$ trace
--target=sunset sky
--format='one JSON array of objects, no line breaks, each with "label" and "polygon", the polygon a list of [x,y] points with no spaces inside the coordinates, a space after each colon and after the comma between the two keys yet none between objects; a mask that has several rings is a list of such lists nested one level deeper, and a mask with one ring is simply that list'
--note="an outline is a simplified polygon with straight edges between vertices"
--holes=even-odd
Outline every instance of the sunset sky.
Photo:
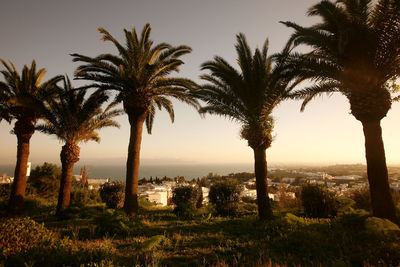
[{"label": "sunset sky", "polygon": [[[234,65],[237,56],[234,47],[236,34],[244,32],[252,49],[262,45],[267,37],[270,42],[270,53],[281,51],[292,31],[278,22],[289,20],[305,26],[315,23],[317,19],[306,17],[306,11],[316,0],[253,0],[249,1],[237,0],[136,0],[110,1],[106,0],[30,1],[2,0],[0,8],[0,58],[12,61],[20,71],[24,64],[30,64],[34,58],[39,66],[49,70],[44,79],[60,74],[68,74],[71,78],[77,65],[69,54],[76,53],[93,56],[106,52],[116,53],[113,46],[100,40],[101,36],[96,29],[102,26],[123,43],[123,28],[131,29],[134,25],[139,32],[148,21],[152,26],[151,38],[156,42],[167,42],[173,45],[189,45],[194,52],[183,57],[185,64],[178,75],[190,78],[199,83],[200,64],[218,54]],[[274,133],[276,137],[271,147],[267,152],[267,159],[273,163],[319,163],[324,164],[347,163],[365,163],[364,140],[361,124],[350,113],[348,101],[341,94],[316,99],[307,106],[305,112],[299,113],[301,102],[287,101],[278,106],[273,115],[276,120]],[[208,115],[203,120],[193,108],[175,101],[175,123],[171,124],[167,112],[157,112],[152,135],[143,134],[142,149],[142,164],[225,163],[248,163],[253,161],[252,151],[239,136],[240,126],[235,122],[224,118]],[[122,128],[103,129],[100,133],[102,139],[100,144],[93,142],[81,145],[81,163],[125,164],[129,135],[129,124],[125,115],[118,119]],[[394,103],[386,118],[382,122],[387,161],[391,164],[400,164],[400,103]],[[54,136],[47,136],[38,132],[31,139],[30,161],[35,165],[45,161],[59,163],[60,143]],[[15,122],[10,125],[3,120],[0,124],[0,165],[16,163],[16,136],[9,134]],[[73,81],[76,86],[84,83]]]}]

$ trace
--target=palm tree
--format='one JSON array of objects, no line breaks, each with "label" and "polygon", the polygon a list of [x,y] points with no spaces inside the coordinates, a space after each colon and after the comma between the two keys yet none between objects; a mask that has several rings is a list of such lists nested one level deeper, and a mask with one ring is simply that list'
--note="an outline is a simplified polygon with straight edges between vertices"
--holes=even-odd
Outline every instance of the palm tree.
[{"label": "palm tree", "polygon": [[339,0],[335,2],[324,0],[311,7],[308,12],[308,16],[319,16],[323,21],[310,27],[303,27],[291,22],[283,23],[295,30],[288,43],[288,48],[303,44],[311,47],[312,51],[306,54],[294,54],[289,63],[298,76],[316,81],[314,85],[297,92],[293,97],[304,98],[302,109],[312,99],[316,96],[325,93],[339,92],[346,96],[350,103],[352,115],[362,123],[365,139],[367,171],[370,188],[372,208],[374,216],[390,219],[394,222],[398,222],[390,192],[386,162],[380,122],[386,115],[391,106],[392,101],[388,81],[400,76],[400,0],[380,0],[375,4],[370,0]]},{"label": "palm tree", "polygon": [[23,68],[21,76],[18,72],[12,62],[7,63],[1,59],[0,60],[0,61],[6,69],[1,71],[5,81],[0,81],[0,121],[4,119],[9,122],[16,120],[13,132],[17,137],[17,160],[11,192],[8,207],[8,213],[13,214],[18,213],[22,207],[25,195],[27,167],[29,155],[29,146],[30,140],[35,130],[35,125],[40,117],[44,99],[50,95],[57,82],[61,80],[63,76],[57,76],[41,84],[42,79],[46,72],[44,68],[37,70],[35,61],[32,61],[30,68],[26,65]]},{"label": "palm tree", "polygon": [[124,205],[124,209],[129,216],[137,216],[138,208],[137,196],[138,192],[138,173],[143,124],[146,123],[147,130],[150,135],[156,109],[166,109],[172,121],[174,120],[174,112],[172,102],[168,97],[172,97],[196,107],[198,103],[189,93],[195,85],[192,81],[182,78],[175,78],[169,77],[170,73],[178,71],[183,62],[179,57],[191,52],[191,48],[182,45],[174,47],[166,43],[154,44],[149,38],[151,30],[150,25],[146,23],[139,38],[134,27],[131,32],[125,29],[126,46],[121,45],[113,36],[104,29],[100,28],[99,32],[103,34],[103,40],[112,42],[117,48],[119,55],[103,54],[93,58],[73,53],[73,60],[86,63],[78,67],[76,74],[76,78],[90,80],[94,82],[91,86],[101,91],[112,90],[117,92],[115,102],[122,102],[131,127],[127,161],[126,180],[126,189]]},{"label": "palm tree", "polygon": [[285,50],[280,57],[267,56],[268,48],[268,39],[261,50],[257,48],[253,54],[248,45],[244,34],[238,34],[236,48],[240,73],[221,57],[216,56],[213,61],[209,61],[202,64],[202,70],[208,70],[212,73],[200,76],[206,82],[197,93],[197,96],[208,104],[200,109],[200,113],[207,113],[225,116],[237,121],[242,124],[241,134],[242,138],[248,141],[248,145],[253,149],[254,153],[257,196],[259,218],[263,220],[271,218],[272,212],[268,195],[267,170],[266,149],[270,147],[273,140],[272,133],[274,121],[271,115],[274,108],[287,97],[290,92],[301,80],[292,82],[283,67],[286,54]]},{"label": "palm tree", "polygon": [[99,142],[100,138],[97,131],[106,127],[119,127],[119,124],[112,119],[121,114],[121,110],[110,110],[110,106],[103,111],[100,107],[109,99],[103,92],[95,92],[85,99],[85,90],[78,91],[72,87],[68,78],[65,78],[63,87],[59,89],[55,97],[49,101],[44,113],[45,117],[45,124],[40,124],[35,128],[44,133],[52,135],[56,135],[58,139],[64,143],[60,155],[62,166],[62,172],[57,209],[57,214],[63,211],[70,205],[70,197],[72,182],[72,175],[74,164],[79,161],[80,148],[79,143],[91,140]]}]

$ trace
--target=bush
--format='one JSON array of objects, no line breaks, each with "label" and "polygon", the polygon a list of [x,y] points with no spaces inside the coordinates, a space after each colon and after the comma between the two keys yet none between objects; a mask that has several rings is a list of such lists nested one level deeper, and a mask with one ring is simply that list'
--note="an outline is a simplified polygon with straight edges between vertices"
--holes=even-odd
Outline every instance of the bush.
[{"label": "bush", "polygon": [[209,197],[209,201],[215,205],[216,210],[217,214],[222,215],[230,215],[234,214],[237,210],[240,197],[240,189],[237,183],[228,181],[223,181],[225,182],[220,182],[216,183],[210,187]]},{"label": "bush", "polygon": [[349,198],[353,199],[355,202],[355,208],[362,209],[369,211],[371,210],[371,203],[370,192],[368,187],[364,187],[364,188],[357,190],[353,191]]},{"label": "bush", "polygon": [[175,204],[174,212],[177,216],[184,217],[192,217],[195,213],[196,209],[196,205],[200,194],[199,193],[198,187],[194,187],[189,185],[190,186],[182,186],[174,188],[173,192],[172,203]]},{"label": "bush", "polygon": [[56,197],[59,192],[61,172],[61,168],[54,164],[49,163],[45,162],[43,165],[39,166],[32,170],[30,176],[28,180],[28,184],[29,184],[35,189],[37,194],[43,197]]},{"label": "bush", "polygon": [[124,199],[125,185],[121,182],[116,181],[114,182],[108,182],[102,185],[99,190],[102,201],[106,203],[107,207],[114,209],[122,208]]},{"label": "bush", "polygon": [[304,184],[301,189],[301,199],[305,214],[308,217],[315,217],[324,218],[335,217],[337,213],[338,206],[338,202],[336,199],[335,194],[327,190],[327,188],[319,185],[311,184]]},{"label": "bush", "polygon": [[54,235],[50,230],[46,229],[44,225],[36,222],[28,217],[23,218],[11,218],[0,221],[0,250],[2,251],[3,257],[19,253],[23,253],[34,247],[44,245],[51,245],[55,243],[56,239]]},{"label": "bush", "polygon": [[123,211],[111,209],[108,209],[103,212],[99,214],[95,217],[93,221],[96,226],[96,232],[99,236],[103,236],[107,235],[112,236],[116,235],[125,236],[125,237],[135,230],[135,227],[137,230],[137,226],[134,221],[129,219],[124,213]]},{"label": "bush", "polygon": [[11,184],[0,184],[0,200],[8,200],[10,196],[11,190]]},{"label": "bush", "polygon": [[36,222],[28,217],[23,218],[13,218],[2,220],[0,223],[0,253],[0,266],[39,266],[43,267],[52,266],[80,266],[92,262],[100,262],[110,257],[108,249],[103,247],[89,248],[79,246],[79,243],[75,243],[66,237],[62,239],[58,238],[56,234],[49,230],[42,224]]},{"label": "bush", "polygon": [[82,206],[89,203],[98,203],[102,201],[101,197],[100,196],[99,191],[95,190],[90,190],[87,188],[81,186],[77,186],[72,188],[71,195],[71,204],[73,205]]}]

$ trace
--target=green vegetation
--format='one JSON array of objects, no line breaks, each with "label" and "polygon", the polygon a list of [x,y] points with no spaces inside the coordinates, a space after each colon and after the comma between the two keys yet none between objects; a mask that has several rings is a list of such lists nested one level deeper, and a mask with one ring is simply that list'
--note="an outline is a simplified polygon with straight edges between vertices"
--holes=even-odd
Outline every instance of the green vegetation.
[{"label": "green vegetation", "polygon": [[61,168],[54,164],[49,163],[45,162],[44,164],[33,169],[29,177],[28,184],[35,188],[36,192],[39,196],[46,197],[52,197],[56,198],[58,194],[59,190],[60,181],[61,175]]},{"label": "green vegetation", "polygon": [[189,218],[193,217],[196,213],[196,209],[198,205],[198,201],[201,195],[198,187],[190,185],[185,186],[180,186],[173,189],[173,195],[171,200],[175,207],[173,211],[178,217]]},{"label": "green vegetation", "polygon": [[210,187],[209,196],[209,201],[216,206],[215,208],[218,215],[226,216],[233,215],[237,212],[239,202],[240,198],[240,187],[235,181],[231,180],[220,182],[214,184]]},{"label": "green vegetation", "polygon": [[[244,34],[237,35],[237,70],[221,57],[203,63],[201,68],[210,72],[201,76],[205,84],[199,86],[189,79],[169,77],[184,63],[180,57],[191,52],[191,48],[183,45],[174,47],[166,43],[154,44],[150,38],[151,26],[146,23],[139,37],[134,27],[132,31],[124,30],[126,42],[124,47],[107,30],[99,29],[104,41],[109,41],[118,49],[118,55],[102,54],[94,58],[72,53],[73,61],[82,63],[75,72],[75,78],[93,82],[75,90],[67,77],[62,87],[56,85],[63,77],[57,76],[41,84],[45,69],[36,70],[35,60],[29,68],[26,64],[20,76],[13,64],[0,60],[6,70],[0,71],[5,80],[0,82],[0,121],[16,121],[13,131],[18,140],[17,159],[13,184],[0,186],[0,248],[0,266],[164,266],[190,265],[195,266],[259,266],[288,265],[321,266],[400,265],[400,229],[396,208],[400,208],[399,193],[391,194],[389,184],[390,175],[398,177],[398,172],[388,173],[380,123],[398,97],[393,96],[394,85],[400,74],[400,2],[396,0],[381,0],[375,3],[371,0],[323,0],[311,7],[307,15],[320,17],[321,21],[310,27],[303,27],[292,22],[282,22],[295,30],[281,53],[268,56],[268,41],[260,48],[251,51]],[[304,184],[294,200],[286,196],[283,187],[271,189],[277,192],[281,201],[272,205],[268,193],[266,149],[272,144],[274,121],[271,113],[279,103],[289,98],[303,100],[301,111],[316,95],[342,93],[349,101],[352,115],[361,122],[364,134],[367,166],[351,165],[368,181],[371,188],[354,192],[351,198],[338,198],[326,188],[318,185]],[[187,186],[175,187],[172,198],[175,208],[158,208],[138,196],[138,174],[143,125],[151,132],[156,110],[164,108],[174,120],[171,97],[198,108],[198,98],[206,103],[198,112],[226,116],[241,123],[241,136],[254,151],[257,203],[245,198],[239,203],[239,187],[228,178],[212,174]],[[100,140],[97,130],[119,124],[112,119],[122,111],[109,109],[121,102],[131,127],[127,163],[126,187],[123,183],[107,183],[101,187],[100,192],[88,190],[86,176],[80,185],[73,183],[72,170],[79,157],[81,141]],[[47,163],[36,168],[27,187],[26,176],[30,140],[36,129],[57,136],[64,144],[60,153],[62,169]],[[277,182],[286,174],[300,182],[298,174],[278,169],[270,178]],[[212,184],[209,193],[210,204],[203,206],[201,186]],[[114,100],[105,110],[101,109],[108,99],[108,90],[117,91]],[[357,173],[349,168],[339,171],[326,167],[325,172],[334,175],[347,172]],[[292,51],[301,44],[312,48],[304,54]],[[252,178],[253,174],[231,174],[235,180]],[[308,87],[297,90],[297,85],[306,80],[311,81]],[[61,185],[55,205],[56,187],[59,180]],[[186,183],[184,176],[175,179],[178,184]],[[85,97],[88,88],[97,90]],[[6,213],[6,197],[10,195]],[[5,217],[20,213],[21,217]],[[37,124],[41,118],[45,124]],[[26,191],[31,196],[25,199]]]},{"label": "green vegetation", "polygon": [[104,92],[97,91],[85,98],[86,91],[73,88],[68,77],[65,76],[62,87],[57,87],[57,91],[54,94],[54,98],[49,99],[42,113],[45,119],[45,124],[36,125],[36,128],[42,132],[51,135],[55,135],[63,144],[60,155],[62,167],[60,187],[58,198],[57,212],[62,213],[70,204],[73,175],[72,175],[74,164],[79,161],[80,149],[79,145],[83,142],[93,141],[100,142],[98,131],[103,128],[108,127],[119,127],[119,123],[112,119],[121,114],[121,110],[111,109],[113,104],[103,110],[102,105],[109,99]]},{"label": "green vegetation", "polygon": [[93,58],[78,54],[72,54],[73,61],[83,63],[77,69],[75,74],[78,79],[84,79],[93,83],[89,86],[102,92],[110,90],[116,91],[115,103],[123,103],[124,110],[127,115],[131,127],[128,151],[126,186],[124,209],[129,216],[136,216],[138,212],[138,176],[140,153],[143,125],[146,124],[147,132],[151,134],[156,109],[164,109],[169,113],[172,123],[174,119],[174,109],[170,98],[174,98],[197,108],[198,104],[191,91],[196,87],[195,83],[186,78],[170,77],[171,73],[179,71],[179,67],[184,63],[180,57],[191,52],[191,48],[185,45],[175,46],[165,43],[154,44],[150,37],[151,29],[150,24],[146,24],[139,37],[134,27],[131,32],[125,29],[126,46],[120,44],[109,32],[102,28],[97,29],[103,35],[102,40],[111,42],[118,49],[118,55],[108,54],[102,54]]},{"label": "green vegetation", "polygon": [[[207,213],[201,212],[191,219],[181,219],[174,214],[171,208],[158,208],[140,198],[140,215],[133,219],[126,216],[122,210],[106,209],[103,203],[67,208],[68,216],[61,220],[55,215],[55,202],[49,205],[44,199],[38,198],[34,208],[23,212],[31,218],[2,219],[0,230],[1,257],[0,264],[7,266],[21,266],[25,263],[29,266],[130,266],[135,265],[150,266],[244,266],[345,266],[376,265],[397,266],[400,262],[400,232],[398,227],[387,221],[373,217],[360,210],[343,213],[332,219],[311,219],[301,217],[302,211],[291,213],[281,210],[274,211],[274,220],[266,222],[258,221],[256,208],[246,209],[246,204],[240,204],[235,217],[209,217]],[[44,210],[51,210],[51,212],[39,212]]]},{"label": "green vegetation", "polygon": [[400,75],[399,61],[400,49],[399,43],[400,27],[400,2],[396,0],[338,0],[334,1],[322,0],[310,7],[307,15],[318,17],[319,22],[308,27],[304,27],[292,22],[282,22],[294,31],[287,43],[286,49],[293,49],[301,45],[306,45],[311,49],[307,54],[293,53],[286,62],[288,68],[292,70],[297,77],[313,82],[310,86],[306,86],[292,94],[293,98],[303,100],[301,111],[314,98],[323,94],[341,93],[349,100],[351,114],[362,124],[365,141],[365,150],[368,179],[370,185],[371,203],[373,214],[378,217],[387,219],[399,224],[393,199],[391,198],[381,124],[381,120],[386,116],[396,98],[392,93],[394,89],[391,85]]},{"label": "green vegetation", "polygon": [[304,184],[301,189],[301,193],[302,207],[303,205],[305,215],[309,217],[315,217],[322,218],[335,217],[337,213],[338,206],[338,202],[333,193],[329,191],[324,187],[319,185],[313,184]]},{"label": "green vegetation", "polygon": [[107,182],[101,186],[99,190],[101,199],[106,205],[108,207],[113,209],[122,208],[123,206],[124,197],[125,185],[121,182]]},{"label": "green vegetation", "polygon": [[213,60],[203,63],[201,69],[211,72],[200,76],[205,82],[196,93],[197,97],[207,103],[198,111],[202,114],[212,114],[227,117],[240,123],[241,127],[240,136],[247,141],[254,153],[254,169],[256,180],[258,213],[261,220],[271,219],[272,215],[271,205],[268,196],[267,164],[266,155],[266,150],[270,147],[273,140],[272,133],[274,126],[274,120],[271,114],[277,105],[289,97],[290,93],[301,80],[288,73],[285,67],[285,62],[290,53],[286,49],[278,56],[268,55],[269,43],[267,39],[261,49],[257,48],[253,52],[250,48],[244,34],[240,33],[236,36],[237,42],[235,46],[237,54],[237,62],[240,68],[236,69],[221,57],[215,56]]},{"label": "green vegetation", "polygon": [[43,83],[42,79],[46,72],[45,68],[36,70],[36,62],[33,60],[30,67],[25,65],[20,75],[11,61],[7,64],[4,60],[0,59],[5,69],[0,71],[5,80],[0,82],[0,123],[3,119],[9,123],[14,120],[16,121],[13,131],[17,138],[17,160],[14,175],[14,181],[12,185],[9,201],[8,210],[10,214],[17,214],[22,209],[26,190],[27,168],[29,154],[30,140],[35,131],[36,122],[44,115],[40,112],[44,107],[46,99],[51,98],[53,92],[57,82],[61,80],[63,76],[56,76]]}]

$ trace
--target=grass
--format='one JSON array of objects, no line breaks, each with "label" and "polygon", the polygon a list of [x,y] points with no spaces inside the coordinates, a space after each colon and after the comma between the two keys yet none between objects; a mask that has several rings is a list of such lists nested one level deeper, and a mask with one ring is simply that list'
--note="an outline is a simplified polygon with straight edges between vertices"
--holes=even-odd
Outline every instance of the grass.
[{"label": "grass", "polygon": [[364,225],[367,215],[362,212],[354,212],[341,215],[334,219],[303,219],[283,211],[276,211],[274,220],[267,222],[258,222],[255,210],[248,206],[242,208],[240,213],[234,217],[210,217],[207,213],[201,214],[190,220],[179,219],[172,212],[172,208],[158,208],[142,202],[140,214],[136,219],[127,218],[122,211],[107,209],[102,203],[78,207],[71,207],[62,219],[56,217],[54,213],[55,203],[38,198],[27,200],[28,206],[24,213],[56,234],[60,238],[67,238],[70,243],[69,247],[52,249],[41,248],[16,255],[1,258],[4,266],[52,266],[56,265],[77,266],[361,266],[365,265],[398,266],[400,262],[400,231],[383,232],[367,230]]}]

